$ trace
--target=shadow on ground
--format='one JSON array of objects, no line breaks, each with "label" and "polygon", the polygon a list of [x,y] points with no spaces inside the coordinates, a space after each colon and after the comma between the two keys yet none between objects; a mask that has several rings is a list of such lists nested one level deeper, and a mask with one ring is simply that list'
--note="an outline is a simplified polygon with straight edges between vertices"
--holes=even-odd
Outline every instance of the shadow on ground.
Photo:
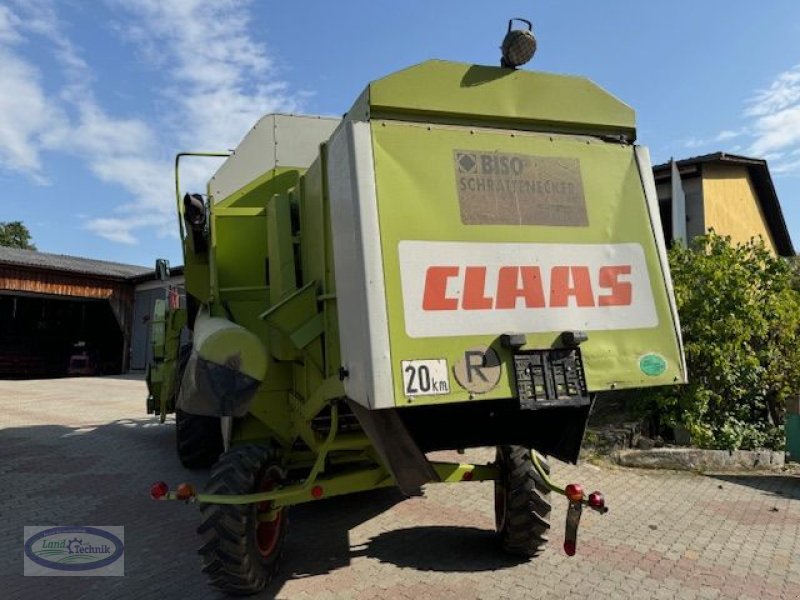
[{"label": "shadow on ground", "polygon": [[800,500],[800,475],[790,476],[785,475],[753,474],[709,474],[706,476],[725,482],[748,487],[762,491],[765,495],[772,495],[795,500]]},{"label": "shadow on ground", "polygon": [[[366,556],[401,567],[407,567],[422,571],[463,572],[492,571],[515,566],[527,561],[527,559],[504,554],[499,546],[495,532],[476,528],[452,526],[420,526],[384,532],[372,539],[362,547],[354,547],[353,556]],[[409,553],[409,548],[413,548],[414,552]]]}]

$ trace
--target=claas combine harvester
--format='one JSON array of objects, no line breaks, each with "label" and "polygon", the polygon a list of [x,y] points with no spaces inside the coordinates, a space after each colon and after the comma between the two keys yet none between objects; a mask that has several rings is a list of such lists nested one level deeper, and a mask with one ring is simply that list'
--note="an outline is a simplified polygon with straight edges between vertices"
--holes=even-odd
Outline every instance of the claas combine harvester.
[{"label": "claas combine harvester", "polygon": [[[152,497],[195,502],[200,506],[200,555],[211,584],[234,595],[260,591],[276,571],[292,505],[392,485],[412,496],[430,482],[494,481],[496,524],[500,545],[508,552],[532,558],[547,541],[552,491],[568,497],[565,551],[574,555],[582,507],[605,511],[603,496],[573,484],[561,488],[550,480],[545,455],[575,463],[596,392],[685,382],[686,372],[648,151],[635,143],[634,111],[587,79],[519,70],[536,48],[529,26],[513,30],[510,22],[501,68],[431,60],[370,83],[342,119],[281,115],[265,115],[227,157],[202,194],[179,195],[178,209],[185,264],[186,304],[159,302],[155,317],[155,361],[148,374],[150,412],[176,412],[178,454],[186,467],[212,467],[205,490],[156,482]],[[451,464],[428,460],[429,451],[496,446],[496,460],[488,464]]]}]

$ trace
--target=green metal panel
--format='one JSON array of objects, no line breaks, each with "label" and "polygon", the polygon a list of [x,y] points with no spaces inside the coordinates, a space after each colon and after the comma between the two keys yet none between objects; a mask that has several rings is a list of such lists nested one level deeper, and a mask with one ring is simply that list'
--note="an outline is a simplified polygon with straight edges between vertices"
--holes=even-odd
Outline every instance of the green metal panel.
[{"label": "green metal panel", "polygon": [[[631,142],[635,137],[635,114],[631,108],[586,78],[434,60],[430,60],[372,82],[367,90],[371,118],[412,118],[418,121],[451,120],[455,122],[505,126],[512,122],[514,129],[542,129],[550,131],[592,132],[626,135]],[[361,119],[363,115],[355,114],[352,118]]]},{"label": "green metal panel", "polygon": [[267,225],[268,235],[270,290],[270,304],[273,305],[294,292],[296,288],[295,262],[292,235],[290,199],[288,194],[280,194],[273,197],[267,207]]},{"label": "green metal panel", "polygon": [[[399,244],[406,240],[470,243],[532,243],[560,245],[625,244],[642,246],[658,323],[653,327],[619,330],[589,331],[589,341],[581,346],[590,391],[670,384],[684,380],[680,353],[643,190],[632,146],[605,143],[587,138],[372,121],[378,202],[396,403],[400,405],[451,402],[514,396],[509,352],[498,344],[501,330],[491,335],[470,335],[416,338],[408,336],[404,314]],[[583,225],[542,226],[511,224],[463,224],[460,209],[454,158],[456,150],[547,157],[567,157],[578,161],[589,224]],[[504,370],[498,385],[487,394],[471,396],[451,378],[449,394],[405,398],[401,360],[445,358],[451,368],[467,349],[482,345],[493,347],[499,353]],[[548,348],[558,344],[559,330],[527,334],[528,348]],[[661,373],[642,367],[641,359],[651,354],[664,359],[666,365]],[[451,318],[446,312],[440,319]],[[582,329],[579,322],[573,329]]]},{"label": "green metal panel", "polygon": [[218,202],[219,206],[256,207],[263,207],[274,194],[284,192],[296,185],[302,172],[302,169],[293,168],[277,167],[268,171],[236,192]]}]

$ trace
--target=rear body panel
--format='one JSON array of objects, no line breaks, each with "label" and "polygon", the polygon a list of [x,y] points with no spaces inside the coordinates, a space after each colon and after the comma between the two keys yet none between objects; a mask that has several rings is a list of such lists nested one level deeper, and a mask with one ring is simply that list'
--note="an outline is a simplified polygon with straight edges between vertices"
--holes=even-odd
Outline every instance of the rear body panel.
[{"label": "rear body panel", "polygon": [[[670,384],[685,381],[681,350],[654,234],[659,224],[651,219],[633,146],[607,143],[591,138],[387,122],[372,122],[380,229],[396,405],[468,401],[471,394],[454,379],[448,393],[409,397],[403,386],[402,361],[417,359],[446,359],[452,368],[469,349],[488,345],[498,353],[504,372],[496,386],[482,395],[483,399],[515,397],[514,383],[508,372],[511,351],[501,347],[498,337],[504,333],[526,333],[528,348],[558,347],[562,331],[586,330],[589,340],[581,345],[589,391]],[[477,217],[466,212],[478,199],[494,206]],[[518,174],[505,170],[497,159],[518,158]],[[466,155],[476,158],[463,166],[458,158]],[[648,360],[664,363],[649,369]]]},{"label": "rear body panel", "polygon": [[[331,139],[328,170],[341,344],[347,396],[372,409],[517,398],[512,349],[502,347],[501,334],[525,334],[523,350],[561,347],[564,331],[585,331],[589,337],[580,347],[589,392],[684,383],[686,374],[657,212],[650,205],[646,192],[649,174],[642,166],[643,149],[594,137],[388,120],[343,123]],[[492,372],[476,372],[469,360],[479,351],[498,363]],[[490,381],[476,386],[465,382],[465,373]],[[353,178],[375,179],[355,185]]]}]

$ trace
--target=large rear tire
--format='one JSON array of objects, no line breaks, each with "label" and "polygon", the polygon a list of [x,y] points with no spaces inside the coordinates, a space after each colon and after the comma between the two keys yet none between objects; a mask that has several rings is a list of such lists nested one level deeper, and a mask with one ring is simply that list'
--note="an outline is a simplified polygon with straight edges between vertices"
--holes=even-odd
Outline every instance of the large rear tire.
[{"label": "large rear tire", "polygon": [[[495,507],[496,527],[503,549],[507,552],[518,556],[533,557],[541,553],[549,540],[547,536],[550,526],[549,518],[551,510],[550,490],[532,465],[531,450],[521,446],[498,446],[497,451],[498,478],[495,482]],[[537,455],[545,472],[549,473],[549,466],[542,455]]]},{"label": "large rear tire", "polygon": [[[288,523],[288,508],[272,511],[271,502],[257,504],[241,505],[200,504],[201,522],[198,530],[203,542],[199,552],[202,558],[203,572],[207,574],[211,585],[229,594],[247,595],[259,592],[271,581],[278,568]],[[274,450],[261,445],[249,444],[235,447],[223,454],[213,468],[204,492],[211,494],[244,494],[270,490],[279,485],[286,475],[279,464],[279,454]],[[273,518],[264,521],[265,516]]]},{"label": "large rear tire", "polygon": [[216,462],[223,450],[223,442],[220,422],[219,418],[187,413],[176,407],[176,442],[178,456],[183,466],[190,469],[208,468]]}]

